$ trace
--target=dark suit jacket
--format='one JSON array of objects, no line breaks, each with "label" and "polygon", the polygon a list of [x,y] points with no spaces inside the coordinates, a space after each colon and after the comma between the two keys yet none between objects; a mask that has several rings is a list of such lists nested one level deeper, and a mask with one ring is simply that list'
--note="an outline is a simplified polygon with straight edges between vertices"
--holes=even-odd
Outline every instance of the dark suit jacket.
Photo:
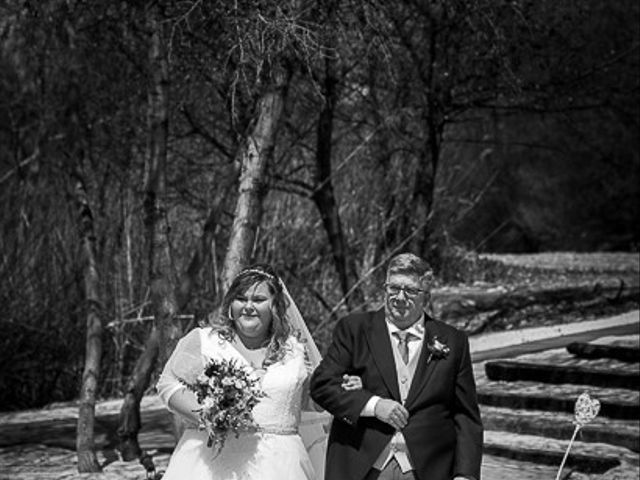
[{"label": "dark suit jacket", "polygon": [[[400,400],[392,348],[382,311],[353,314],[339,321],[333,333],[333,340],[326,355],[314,373],[311,382],[311,395],[314,401],[334,416],[328,444],[325,479],[330,480],[360,480],[365,476],[395,432],[392,427],[373,417],[360,417],[360,413],[372,395]],[[468,339],[464,333],[444,323],[426,317],[424,342],[415,374],[405,405],[410,415],[408,423],[403,432],[416,474],[419,480],[450,480],[455,475],[464,475],[479,479],[482,453],[483,430],[477,402],[475,385],[470,358]],[[444,358],[427,360],[429,355],[427,344],[434,336],[450,347],[450,353]],[[364,390],[346,392],[340,385],[344,373],[361,376]]]}]

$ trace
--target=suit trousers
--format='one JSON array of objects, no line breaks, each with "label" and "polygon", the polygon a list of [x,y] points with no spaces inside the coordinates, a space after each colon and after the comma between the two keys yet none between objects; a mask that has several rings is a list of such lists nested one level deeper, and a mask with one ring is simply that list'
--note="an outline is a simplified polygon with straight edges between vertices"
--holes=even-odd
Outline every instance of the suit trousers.
[{"label": "suit trousers", "polygon": [[369,471],[363,480],[417,480],[414,470],[410,470],[405,473],[404,474],[395,458],[392,458],[382,471],[374,468]]}]

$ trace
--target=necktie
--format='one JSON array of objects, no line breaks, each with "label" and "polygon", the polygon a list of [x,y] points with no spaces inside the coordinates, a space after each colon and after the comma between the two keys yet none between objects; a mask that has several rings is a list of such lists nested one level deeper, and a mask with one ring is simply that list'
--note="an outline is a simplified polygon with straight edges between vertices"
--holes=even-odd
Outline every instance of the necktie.
[{"label": "necktie", "polygon": [[406,365],[408,362],[409,353],[408,346],[408,342],[415,336],[409,332],[401,331],[397,331],[392,333],[398,338],[398,350],[403,361]]}]

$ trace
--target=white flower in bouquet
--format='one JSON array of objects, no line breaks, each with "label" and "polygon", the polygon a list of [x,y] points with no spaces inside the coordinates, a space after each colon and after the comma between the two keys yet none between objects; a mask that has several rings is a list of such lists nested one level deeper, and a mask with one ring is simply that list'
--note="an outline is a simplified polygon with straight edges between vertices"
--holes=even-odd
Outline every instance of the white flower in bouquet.
[{"label": "white flower in bouquet", "polygon": [[199,416],[198,428],[208,432],[208,441],[207,446],[213,446],[215,451],[219,452],[223,447],[228,433],[233,432],[237,437],[240,432],[256,428],[252,413],[253,408],[265,394],[259,387],[259,380],[252,377],[248,371],[233,360],[212,360],[206,365],[202,374],[198,375],[194,383],[184,382],[186,386],[196,394],[197,401],[201,406],[197,412]]}]

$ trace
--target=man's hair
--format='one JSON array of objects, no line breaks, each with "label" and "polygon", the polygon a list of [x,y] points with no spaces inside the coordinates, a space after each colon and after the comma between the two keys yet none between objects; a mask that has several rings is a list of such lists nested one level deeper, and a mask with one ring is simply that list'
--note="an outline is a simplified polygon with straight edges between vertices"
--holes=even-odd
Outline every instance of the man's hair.
[{"label": "man's hair", "polygon": [[403,253],[395,256],[390,260],[387,269],[387,276],[394,274],[416,275],[429,285],[432,283],[433,277],[433,271],[429,263],[417,255],[410,253]]}]

